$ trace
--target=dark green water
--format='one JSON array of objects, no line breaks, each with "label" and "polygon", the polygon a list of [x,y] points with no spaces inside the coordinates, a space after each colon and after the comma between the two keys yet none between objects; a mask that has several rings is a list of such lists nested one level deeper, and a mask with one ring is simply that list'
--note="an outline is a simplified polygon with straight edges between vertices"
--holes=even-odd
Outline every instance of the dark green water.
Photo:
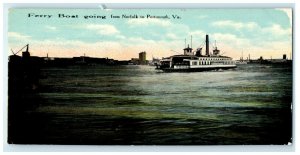
[{"label": "dark green water", "polygon": [[26,143],[67,144],[146,144],[167,145],[172,144],[185,145],[264,144],[286,144],[291,141],[292,126],[291,122],[292,82],[292,71],[291,67],[276,65],[268,65],[251,64],[239,66],[236,70],[185,73],[161,73],[149,66],[74,66],[62,68],[45,68],[40,71],[45,78],[40,79],[41,88],[38,94],[40,103],[37,108],[29,112],[31,117],[27,119],[30,123],[28,136],[31,140],[22,140]]}]

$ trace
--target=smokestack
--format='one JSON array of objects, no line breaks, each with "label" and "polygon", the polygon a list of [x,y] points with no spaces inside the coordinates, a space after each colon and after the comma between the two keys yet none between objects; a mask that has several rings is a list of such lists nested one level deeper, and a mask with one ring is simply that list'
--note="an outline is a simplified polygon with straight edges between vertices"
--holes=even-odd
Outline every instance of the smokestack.
[{"label": "smokestack", "polygon": [[206,55],[209,55],[209,37],[210,36],[206,35]]}]

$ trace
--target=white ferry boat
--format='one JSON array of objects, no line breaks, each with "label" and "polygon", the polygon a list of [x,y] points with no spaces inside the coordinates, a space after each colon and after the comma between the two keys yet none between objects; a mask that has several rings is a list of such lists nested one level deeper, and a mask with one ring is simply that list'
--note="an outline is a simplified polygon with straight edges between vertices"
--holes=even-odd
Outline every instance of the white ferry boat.
[{"label": "white ferry boat", "polygon": [[210,36],[206,35],[206,51],[205,55],[202,55],[202,48],[196,49],[196,53],[195,56],[192,50],[194,50],[188,46],[187,48],[183,49],[185,54],[181,55],[175,55],[165,58],[164,57],[156,67],[156,69],[162,70],[168,72],[175,72],[177,71],[182,72],[186,71],[188,72],[199,71],[218,70],[222,69],[223,70],[227,69],[236,68],[236,61],[232,60],[232,58],[230,57],[220,55],[220,50],[218,50],[216,46],[212,53],[209,53],[209,37]]}]

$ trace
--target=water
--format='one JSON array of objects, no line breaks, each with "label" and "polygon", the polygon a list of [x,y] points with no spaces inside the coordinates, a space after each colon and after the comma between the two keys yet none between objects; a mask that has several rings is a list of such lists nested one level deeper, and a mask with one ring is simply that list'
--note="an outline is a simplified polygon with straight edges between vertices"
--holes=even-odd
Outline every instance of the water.
[{"label": "water", "polygon": [[250,64],[240,66],[235,70],[183,73],[160,73],[150,66],[75,66],[60,68],[44,68],[41,72],[44,78],[40,79],[41,87],[38,94],[40,104],[37,108],[29,112],[32,116],[29,135],[31,140],[26,139],[24,143],[71,144],[116,144],[137,145],[141,144],[170,145],[214,145],[271,144],[286,144],[291,141],[291,134],[292,130],[291,122],[292,82],[292,67],[277,65],[268,65]]}]

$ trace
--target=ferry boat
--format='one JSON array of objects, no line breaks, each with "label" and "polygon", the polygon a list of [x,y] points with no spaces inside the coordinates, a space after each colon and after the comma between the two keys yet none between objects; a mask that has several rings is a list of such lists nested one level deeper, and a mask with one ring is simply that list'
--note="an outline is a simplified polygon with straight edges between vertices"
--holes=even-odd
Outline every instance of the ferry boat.
[{"label": "ferry boat", "polygon": [[180,55],[175,55],[165,58],[162,59],[158,65],[157,63],[156,69],[161,70],[167,72],[189,72],[198,71],[219,70],[223,70],[227,69],[236,68],[236,61],[232,60],[232,58],[227,56],[224,56],[220,55],[220,50],[215,46],[213,53],[209,53],[209,37],[210,36],[206,35],[206,51],[205,55],[202,55],[202,48],[197,49],[195,55],[193,51],[193,49],[188,46],[189,47],[182,49],[184,50],[184,54]]}]

